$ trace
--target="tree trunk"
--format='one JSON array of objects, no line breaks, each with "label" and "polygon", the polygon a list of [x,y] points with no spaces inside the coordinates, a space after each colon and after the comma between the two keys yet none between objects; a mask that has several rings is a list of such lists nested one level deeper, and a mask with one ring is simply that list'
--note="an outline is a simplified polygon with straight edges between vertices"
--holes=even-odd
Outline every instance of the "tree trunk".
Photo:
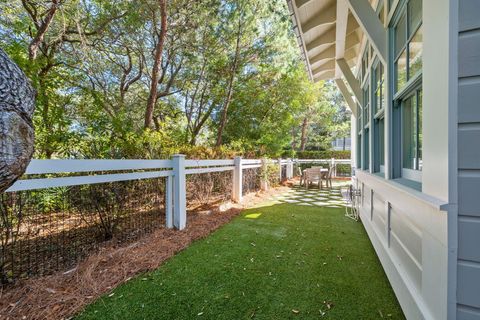
[{"label": "tree trunk", "polygon": [[301,141],[301,148],[300,146],[301,151],[305,151],[307,139],[308,120],[308,119],[309,118],[305,117],[302,124]]},{"label": "tree trunk", "polygon": [[222,145],[222,137],[225,126],[227,121],[228,109],[233,97],[233,90],[235,82],[235,78],[239,64],[241,46],[242,26],[242,21],[240,16],[239,21],[236,42],[235,54],[232,66],[229,80],[228,84],[227,95],[224,103],[220,122],[217,134],[217,138],[216,145],[218,147]]},{"label": "tree trunk", "polygon": [[167,15],[166,0],[158,0],[160,8],[161,20],[161,28],[160,33],[158,36],[155,52],[154,65],[153,65],[150,91],[147,103],[144,128],[146,129],[151,127],[153,120],[153,114],[155,105],[157,101],[157,95],[158,85],[160,74],[160,70],[162,59],[162,55],[166,36],[167,28]]},{"label": "tree trunk", "polygon": [[216,145],[218,147],[222,145],[223,141],[222,142],[223,131],[224,131],[227,120],[228,109],[232,99],[233,94],[234,74],[232,74],[232,76],[229,82],[229,86],[227,96],[223,107],[221,119],[217,134],[217,138]]},{"label": "tree trunk", "polygon": [[296,128],[292,127],[291,136],[292,134],[292,139],[291,146],[292,150],[296,150],[297,145],[295,135],[295,129]]},{"label": "tree trunk", "polygon": [[14,62],[10,60],[4,51],[0,48],[0,193],[4,191],[18,179],[24,173],[33,154],[34,148],[34,130],[32,121],[32,117],[35,106],[35,91],[30,84],[26,76]]},{"label": "tree trunk", "polygon": [[51,23],[52,23],[54,17],[57,11],[59,4],[59,0],[52,0],[51,6],[42,22],[38,27],[37,33],[31,41],[28,48],[29,54],[29,60],[36,60],[37,56],[38,49],[41,44],[42,43]]}]

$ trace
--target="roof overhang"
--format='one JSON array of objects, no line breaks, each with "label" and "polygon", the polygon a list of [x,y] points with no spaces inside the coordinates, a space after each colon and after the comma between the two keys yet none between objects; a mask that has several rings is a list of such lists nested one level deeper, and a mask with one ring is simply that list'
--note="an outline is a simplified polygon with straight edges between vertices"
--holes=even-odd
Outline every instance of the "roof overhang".
[{"label": "roof overhang", "polygon": [[[382,59],[382,52],[386,47],[386,31],[377,16],[373,8],[377,7],[379,0],[287,0],[297,38],[308,73],[312,81],[335,80],[344,95],[347,101],[359,100],[359,84],[355,83],[356,79],[355,75],[361,60],[361,55],[368,40],[376,50],[381,53],[379,55]],[[346,90],[347,86],[341,85],[345,79],[350,89]]]}]

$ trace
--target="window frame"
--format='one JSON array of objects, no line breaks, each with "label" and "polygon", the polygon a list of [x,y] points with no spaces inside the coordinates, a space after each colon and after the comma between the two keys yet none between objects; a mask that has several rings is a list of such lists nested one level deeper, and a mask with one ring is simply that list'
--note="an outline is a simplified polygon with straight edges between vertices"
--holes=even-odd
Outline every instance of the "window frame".
[{"label": "window frame", "polygon": [[[409,26],[410,11],[409,10],[409,3],[415,0],[406,0],[401,5],[397,4],[394,18],[391,25],[393,43],[392,48],[393,64],[393,84],[394,100],[396,100],[411,84],[416,82],[417,77],[421,76],[423,70],[423,66],[416,74],[412,75],[409,74],[410,68],[410,44],[420,28],[423,26],[423,20],[421,20],[414,26]],[[398,88],[398,80],[397,82],[398,71],[397,64],[404,52],[406,56],[405,66],[406,78],[405,83],[402,88]],[[405,18],[405,41],[402,45],[401,49],[397,50],[396,28],[404,16]]]},{"label": "window frame", "polygon": [[[372,116],[373,151],[373,173],[381,173],[385,174],[385,115],[386,103],[387,101],[385,97],[386,84],[385,73],[385,68],[381,61],[377,57],[372,64],[371,71],[372,80],[371,84],[372,98],[371,104]],[[377,110],[378,100],[377,93],[380,93],[381,107]],[[377,72],[379,70],[381,80],[377,80]],[[382,128],[379,123],[383,121],[383,132],[381,132]],[[381,145],[383,140],[383,146]],[[383,158],[383,164],[381,163]]]},{"label": "window frame", "polygon": [[357,140],[357,147],[356,154],[357,168],[362,170],[363,166],[363,155],[362,157],[363,148],[362,143],[363,145],[363,135],[362,137],[363,129],[363,110],[361,104],[357,102],[357,130],[356,134]]},{"label": "window frame", "polygon": [[[385,72],[385,68],[380,60],[377,57],[372,65],[372,69],[371,73],[372,77],[372,94],[373,102],[371,103],[372,107],[372,113],[375,119],[379,114],[384,113],[385,105],[387,101],[385,97],[386,85]],[[377,111],[377,94],[380,90],[380,97],[384,97],[381,100],[381,106]],[[381,81],[378,81],[377,76],[377,68],[380,68]]]},{"label": "window frame", "polygon": [[[413,90],[400,101],[399,107],[402,108],[400,112],[401,116],[401,131],[400,142],[402,147],[401,151],[402,177],[406,179],[421,182],[422,174],[421,166],[419,162],[419,154],[420,128],[419,106],[420,96],[423,89],[420,82],[418,83]],[[404,129],[404,109],[403,103],[415,96],[415,119],[417,119],[414,124],[416,128],[415,131],[416,132],[415,137],[416,142],[415,143],[416,146],[415,151],[415,163],[413,169],[404,167],[404,154],[405,150],[403,149]],[[423,144],[422,146],[422,152],[423,150]]]},{"label": "window frame", "polygon": [[385,129],[385,114],[382,112],[375,117],[372,121],[373,125],[373,173],[381,173],[385,174],[385,144],[386,140]]},{"label": "window frame", "polygon": [[[403,103],[409,98],[416,94],[417,104],[416,115],[417,119],[423,119],[423,117],[419,118],[418,105],[419,94],[422,90],[423,65],[417,73],[409,77],[409,65],[410,61],[409,50],[410,43],[418,31],[423,25],[423,21],[421,20],[409,30],[409,4],[411,0],[394,1],[394,8],[395,12],[390,12],[391,17],[389,24],[390,51],[388,68],[391,70],[389,78],[390,81],[389,88],[393,93],[391,111],[392,117],[390,121],[393,146],[391,151],[392,153],[392,171],[391,175],[393,179],[404,179],[421,183],[422,181],[422,171],[406,168],[404,168],[404,153],[403,142],[405,129],[403,115],[404,114]],[[406,82],[402,88],[398,91],[397,76],[397,69],[396,65],[405,49],[406,55]],[[405,26],[405,41],[397,54],[396,48],[396,28],[400,21],[405,16],[406,21]],[[417,120],[417,133],[416,142],[417,146],[415,151],[418,162],[419,148],[418,144],[419,138],[419,120]],[[423,142],[422,144],[422,153],[423,151]]]},{"label": "window frame", "polygon": [[[370,139],[371,121],[372,116],[371,113],[372,102],[371,95],[371,59],[366,71],[366,73],[362,89],[362,110],[363,126],[361,127],[362,133],[362,145],[363,149],[362,162],[362,170],[370,171],[371,147]],[[367,44],[365,52],[370,55],[369,44]]]}]

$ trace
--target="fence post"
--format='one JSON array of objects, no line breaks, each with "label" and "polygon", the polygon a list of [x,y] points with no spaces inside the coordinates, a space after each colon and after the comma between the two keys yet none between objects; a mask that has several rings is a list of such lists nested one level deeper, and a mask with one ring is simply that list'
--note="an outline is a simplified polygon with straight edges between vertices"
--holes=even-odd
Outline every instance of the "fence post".
[{"label": "fence post", "polygon": [[282,159],[280,158],[278,159],[279,175],[279,180],[281,184],[282,181]]},{"label": "fence post", "polygon": [[232,200],[237,203],[241,203],[243,198],[243,174],[242,161],[242,157],[236,157],[235,156],[234,161],[235,168],[233,172],[233,179],[232,196]]},{"label": "fence post", "polygon": [[172,176],[168,176],[166,180],[166,185],[165,189],[166,193],[165,198],[165,204],[166,224],[166,228],[170,228],[169,229],[173,228],[173,191],[174,193],[173,186],[173,181],[174,177]]},{"label": "fence post", "polygon": [[262,158],[262,164],[261,175],[260,180],[261,178],[260,185],[262,191],[267,191],[268,189],[269,182],[268,181],[268,167],[267,160],[266,158]]},{"label": "fence post", "polygon": [[288,161],[287,168],[287,179],[292,179],[293,177],[293,162],[291,158],[288,158],[287,161]]},{"label": "fence post", "polygon": [[332,158],[332,166],[334,171],[333,172],[333,177],[335,177],[336,179],[337,175],[337,166],[335,158]]},{"label": "fence post", "polygon": [[177,154],[172,157],[173,165],[174,179],[173,183],[174,205],[174,219],[173,223],[175,227],[179,230],[183,230],[186,226],[186,187],[185,164],[185,155]]}]

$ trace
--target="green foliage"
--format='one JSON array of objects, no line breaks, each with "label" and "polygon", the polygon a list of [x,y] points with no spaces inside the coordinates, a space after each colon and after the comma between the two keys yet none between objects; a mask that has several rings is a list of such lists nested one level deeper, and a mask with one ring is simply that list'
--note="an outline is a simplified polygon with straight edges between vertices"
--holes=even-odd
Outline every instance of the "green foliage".
[{"label": "green foliage", "polygon": [[272,162],[267,159],[265,159],[266,163],[261,167],[260,172],[260,177],[261,181],[263,181],[267,182],[268,186],[273,187],[274,187],[278,186],[280,182],[279,179],[279,165]]},{"label": "green foliage", "polygon": [[350,159],[351,157],[351,151],[340,151],[331,150],[327,151],[300,151],[296,153],[296,157],[300,159],[333,159],[331,158],[340,159]]},{"label": "green foliage", "polygon": [[[285,0],[208,0],[204,1],[178,0],[168,2],[168,31],[162,58],[161,76],[154,116],[155,127],[149,131],[143,128],[146,103],[149,93],[154,50],[160,26],[158,4],[155,0],[62,1],[39,46],[37,58],[29,58],[29,46],[51,6],[51,1],[0,1],[0,44],[30,78],[38,94],[34,122],[36,133],[36,158],[153,158],[166,157],[177,152],[184,152],[194,157],[218,157],[236,154],[252,157],[270,156],[276,158],[286,149],[299,150],[299,127],[306,116],[310,119],[306,149],[328,149],[333,138],[344,135],[348,130],[343,101],[331,83],[312,84],[306,74],[291,25]],[[221,148],[212,148],[220,130],[223,143]],[[225,128],[221,130],[222,114],[227,108]]]},{"label": "green foliage", "polygon": [[350,176],[352,173],[352,168],[350,164],[337,164],[336,166],[337,172],[337,176]]}]

